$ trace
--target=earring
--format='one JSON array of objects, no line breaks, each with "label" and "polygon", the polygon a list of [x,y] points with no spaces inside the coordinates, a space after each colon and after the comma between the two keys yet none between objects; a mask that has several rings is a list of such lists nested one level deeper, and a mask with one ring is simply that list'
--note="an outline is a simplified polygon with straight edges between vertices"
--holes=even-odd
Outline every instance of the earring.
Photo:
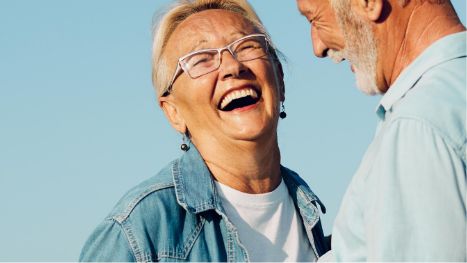
[{"label": "earring", "polygon": [[182,143],[180,147],[182,151],[183,151],[187,152],[189,149],[190,148],[187,141],[188,141],[186,134],[183,134],[182,137]]},{"label": "earring", "polygon": [[285,108],[283,100],[281,103],[281,111],[279,115],[279,116],[281,119],[285,119],[287,115],[285,111]]}]

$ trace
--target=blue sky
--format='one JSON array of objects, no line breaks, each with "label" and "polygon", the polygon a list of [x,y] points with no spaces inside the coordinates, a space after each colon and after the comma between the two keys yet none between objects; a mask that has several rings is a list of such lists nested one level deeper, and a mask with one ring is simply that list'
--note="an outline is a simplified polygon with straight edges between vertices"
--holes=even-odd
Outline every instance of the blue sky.
[{"label": "blue sky", "polygon": [[[84,241],[122,195],[135,184],[153,175],[167,163],[181,154],[179,147],[181,138],[169,125],[157,105],[150,78],[151,27],[153,15],[170,1],[158,0],[118,1],[0,0],[0,178],[0,261],[72,261],[77,259]],[[286,102],[287,118],[280,121],[279,136],[283,164],[299,173],[327,206],[328,212],[323,218],[325,232],[329,233],[346,187],[374,133],[376,118],[374,111],[379,98],[366,96],[357,91],[348,63],[334,64],[327,60],[317,60],[312,54],[308,23],[297,12],[294,1],[281,1],[251,0],[252,3],[270,32],[275,43],[286,56]],[[452,0],[465,25],[465,0]]]}]

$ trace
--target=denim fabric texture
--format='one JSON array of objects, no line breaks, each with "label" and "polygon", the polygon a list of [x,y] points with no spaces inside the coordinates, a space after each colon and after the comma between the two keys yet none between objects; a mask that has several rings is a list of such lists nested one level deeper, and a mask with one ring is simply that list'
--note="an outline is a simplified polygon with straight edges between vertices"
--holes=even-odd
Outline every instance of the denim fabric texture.
[{"label": "denim fabric texture", "polygon": [[[193,261],[204,262],[211,261],[234,262],[248,262],[249,258],[247,250],[240,241],[236,228],[225,214],[212,177],[205,163],[196,148],[192,146],[181,158],[177,159],[163,169],[155,176],[143,182],[128,192],[117,204],[109,215],[94,231],[85,244],[80,256],[80,261]],[[302,179],[294,172],[281,166],[281,174],[291,196],[302,219],[303,225],[316,256],[320,256],[330,249],[329,244],[325,240],[319,217],[319,207],[325,212],[323,205]]]}]

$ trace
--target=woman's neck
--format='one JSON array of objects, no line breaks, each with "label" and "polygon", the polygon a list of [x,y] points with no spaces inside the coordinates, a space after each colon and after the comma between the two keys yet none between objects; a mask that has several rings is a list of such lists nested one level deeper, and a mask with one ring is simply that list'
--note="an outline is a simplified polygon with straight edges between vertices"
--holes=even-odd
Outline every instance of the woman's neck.
[{"label": "woman's neck", "polygon": [[242,192],[255,194],[270,192],[276,188],[281,183],[280,166],[280,154],[277,142],[277,136],[265,142],[258,143],[258,142],[245,141],[232,143],[228,145],[224,143],[222,144],[209,145],[197,147],[215,179],[219,182]]}]

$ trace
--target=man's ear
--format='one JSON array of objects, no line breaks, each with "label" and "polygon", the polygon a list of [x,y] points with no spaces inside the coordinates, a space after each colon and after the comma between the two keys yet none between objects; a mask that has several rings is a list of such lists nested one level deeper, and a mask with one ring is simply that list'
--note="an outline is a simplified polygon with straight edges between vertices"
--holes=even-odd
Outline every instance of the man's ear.
[{"label": "man's ear", "polygon": [[159,104],[170,123],[173,128],[179,132],[183,134],[185,134],[187,130],[186,124],[184,119],[177,106],[170,98],[166,97],[160,97],[159,100]]},{"label": "man's ear", "polygon": [[363,17],[365,17],[371,21],[375,22],[381,17],[383,9],[384,4],[384,0],[352,0],[355,11]]}]

